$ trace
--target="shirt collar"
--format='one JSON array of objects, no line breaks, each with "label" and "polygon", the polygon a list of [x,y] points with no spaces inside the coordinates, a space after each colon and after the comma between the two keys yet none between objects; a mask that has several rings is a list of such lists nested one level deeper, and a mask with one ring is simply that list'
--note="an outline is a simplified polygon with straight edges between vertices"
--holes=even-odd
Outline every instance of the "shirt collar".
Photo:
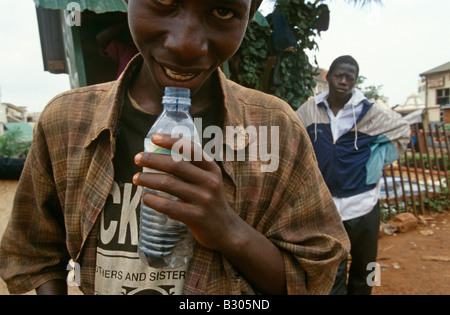
[{"label": "shirt collar", "polygon": [[[345,104],[343,109],[351,108],[353,104],[355,106],[357,106],[362,105],[362,101],[366,98],[362,92],[357,88],[353,88],[352,92],[352,96],[349,101]],[[326,91],[316,96],[315,101],[316,104],[318,105],[322,103],[329,109],[329,104],[327,100],[329,95],[329,91]]]},{"label": "shirt collar", "polygon": [[102,96],[96,100],[97,109],[92,120],[92,127],[89,135],[86,140],[85,147],[89,146],[103,131],[108,130],[112,139],[114,135],[123,105],[126,92],[131,81],[137,72],[141,67],[143,63],[142,57],[138,53],[131,61],[118,79],[108,85],[98,85],[95,89],[107,91]]},{"label": "shirt collar", "polygon": [[[92,128],[89,136],[85,144],[85,147],[89,146],[103,131],[108,130],[113,137],[122,108],[126,92],[133,78],[143,65],[143,57],[138,53],[130,62],[118,80],[113,82],[109,90],[105,96],[98,100],[97,109],[94,115]],[[248,146],[249,142],[249,137],[245,130],[245,112],[243,107],[237,97],[230,82],[219,68],[217,71],[221,93],[223,97],[224,115],[224,119],[222,128],[224,144],[235,151],[241,150]],[[235,138],[227,137],[226,128],[228,126],[233,128]]]}]

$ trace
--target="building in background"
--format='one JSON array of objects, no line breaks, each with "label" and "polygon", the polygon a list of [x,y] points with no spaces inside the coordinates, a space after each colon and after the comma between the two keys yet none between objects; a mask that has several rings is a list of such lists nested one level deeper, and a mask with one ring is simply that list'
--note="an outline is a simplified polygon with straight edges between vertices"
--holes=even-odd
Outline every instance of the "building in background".
[{"label": "building in background", "polygon": [[96,36],[100,32],[106,28],[127,20],[127,3],[123,0],[111,0],[107,1],[101,0],[80,1],[62,0],[33,0],[36,6],[37,18],[40,36],[44,70],[54,74],[65,73],[69,75],[71,88],[75,88],[113,80],[116,78],[117,66],[113,61],[101,54]]},{"label": "building in background", "polygon": [[315,95],[318,95],[323,92],[328,91],[329,87],[328,88],[328,83],[326,77],[326,76],[328,72],[329,71],[321,68],[318,69],[318,74],[314,76],[314,78],[316,82],[316,86],[314,89]]},{"label": "building in background", "polygon": [[413,93],[406,99],[404,103],[399,105],[395,107],[394,111],[398,112],[404,116],[413,112],[420,110],[424,110],[425,108],[425,102],[422,97],[421,97],[417,94]]},{"label": "building in background", "polygon": [[[33,128],[35,123],[39,117],[40,113],[28,113],[26,106],[16,106],[12,104],[8,103],[0,103],[0,135],[4,135],[5,127],[7,126],[12,127],[16,122],[17,126],[27,124]],[[26,126],[24,130],[29,130]]]},{"label": "building in background", "polygon": [[18,106],[8,103],[0,103],[0,135],[3,135],[5,130],[5,124],[8,123],[19,123],[26,122],[26,107]]},{"label": "building in background", "polygon": [[435,122],[440,122],[444,121],[444,113],[447,115],[450,102],[450,61],[446,63],[420,74],[425,85],[425,102],[426,106],[424,119],[432,123]]}]

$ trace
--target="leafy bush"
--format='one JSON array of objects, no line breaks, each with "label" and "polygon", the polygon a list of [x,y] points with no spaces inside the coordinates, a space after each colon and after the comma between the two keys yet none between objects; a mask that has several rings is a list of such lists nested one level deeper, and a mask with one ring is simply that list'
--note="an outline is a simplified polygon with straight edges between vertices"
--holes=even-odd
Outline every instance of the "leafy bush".
[{"label": "leafy bush", "polygon": [[433,211],[442,212],[446,211],[450,209],[450,190],[447,189],[443,191],[437,194],[438,195],[434,198],[424,198],[424,206]]},{"label": "leafy bush", "polygon": [[31,141],[27,141],[23,140],[23,134],[20,129],[12,128],[2,136],[0,136],[0,156],[9,157],[15,157],[19,158],[26,157],[29,151],[31,145]]},{"label": "leafy bush", "polygon": [[[316,73],[305,51],[317,48],[317,44],[314,39],[317,35],[317,28],[320,16],[324,8],[319,2],[313,3],[307,3],[303,0],[277,0],[278,8],[285,18],[294,34],[297,44],[293,51],[287,51],[276,54],[273,48],[272,33],[269,27],[260,25],[254,22],[250,24],[241,46],[234,57],[230,59],[230,78],[234,81],[248,87],[260,90],[277,96],[289,103],[294,110],[306,101],[313,94],[312,89],[316,84],[314,77]],[[279,62],[278,73],[274,73],[274,67],[277,57]],[[275,75],[277,80],[273,79]]]},{"label": "leafy bush", "polygon": [[[407,200],[406,207],[404,202],[400,201],[398,204],[394,203],[390,204],[391,208],[390,213],[387,203],[380,203],[380,211],[381,221],[387,222],[393,217],[401,213],[409,212],[414,213],[413,201],[414,202],[416,209],[420,209],[420,200],[418,198],[414,200]],[[450,210],[450,190],[446,189],[442,191],[437,193],[435,197],[428,198],[424,197],[422,199],[424,207],[427,211],[437,212],[441,213]]]},{"label": "leafy bush", "polygon": [[[439,163],[439,167],[440,171],[444,171],[445,170],[444,165],[444,159],[445,161],[447,170],[450,171],[450,162],[448,156],[447,156],[442,157],[441,155],[433,156],[435,155],[430,155],[430,159],[432,166],[433,170],[437,170],[437,163]],[[422,154],[422,160],[421,159],[420,153],[417,153],[413,155],[408,155],[408,159],[409,167],[414,167],[414,159],[417,166],[421,168],[422,166],[421,161],[423,160],[424,166],[427,169],[429,169],[429,163],[427,154]],[[406,162],[404,157],[400,157],[400,165],[402,166],[406,166]]]}]

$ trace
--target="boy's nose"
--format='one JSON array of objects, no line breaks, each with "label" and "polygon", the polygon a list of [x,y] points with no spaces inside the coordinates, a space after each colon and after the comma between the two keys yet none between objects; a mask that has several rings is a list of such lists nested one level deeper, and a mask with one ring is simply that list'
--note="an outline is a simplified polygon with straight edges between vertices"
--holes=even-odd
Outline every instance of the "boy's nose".
[{"label": "boy's nose", "polygon": [[181,58],[187,60],[194,60],[206,55],[208,51],[208,43],[206,34],[204,28],[199,21],[193,18],[186,17],[183,21],[183,23],[180,23],[168,33],[165,42],[166,48]]}]

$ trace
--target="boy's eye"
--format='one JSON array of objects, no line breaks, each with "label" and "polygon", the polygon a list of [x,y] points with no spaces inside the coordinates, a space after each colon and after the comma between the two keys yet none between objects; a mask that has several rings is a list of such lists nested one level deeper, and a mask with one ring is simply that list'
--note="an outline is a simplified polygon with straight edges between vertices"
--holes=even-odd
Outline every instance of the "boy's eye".
[{"label": "boy's eye", "polygon": [[159,4],[166,5],[170,6],[171,5],[175,4],[176,0],[156,0]]},{"label": "boy's eye", "polygon": [[351,82],[355,81],[355,78],[351,76],[349,76],[337,74],[337,75],[334,76],[339,80],[346,79],[347,81],[351,81]]},{"label": "boy's eye", "polygon": [[234,12],[229,9],[223,8],[218,8],[213,10],[213,15],[218,18],[221,19],[226,20],[230,19],[234,16]]}]

